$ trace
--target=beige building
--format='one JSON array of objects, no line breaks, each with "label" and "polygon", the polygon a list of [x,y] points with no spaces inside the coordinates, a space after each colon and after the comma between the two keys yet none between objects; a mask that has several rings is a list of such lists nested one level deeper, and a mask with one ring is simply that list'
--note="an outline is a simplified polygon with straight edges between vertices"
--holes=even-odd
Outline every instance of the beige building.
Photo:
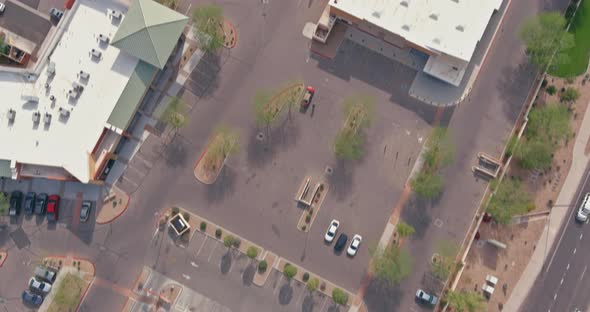
[{"label": "beige building", "polygon": [[423,71],[430,75],[455,86],[459,86],[463,78],[467,67],[492,15],[500,8],[503,0],[330,0],[319,21],[314,36],[315,40],[325,43],[335,22],[343,22],[399,48],[418,51],[427,55],[428,59]]}]

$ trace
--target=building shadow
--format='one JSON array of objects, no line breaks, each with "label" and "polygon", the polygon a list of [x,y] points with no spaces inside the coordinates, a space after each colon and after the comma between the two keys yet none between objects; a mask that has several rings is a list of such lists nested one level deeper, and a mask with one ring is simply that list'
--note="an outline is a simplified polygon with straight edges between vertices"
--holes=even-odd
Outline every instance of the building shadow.
[{"label": "building shadow", "polygon": [[410,200],[407,201],[401,211],[401,220],[414,227],[415,233],[409,239],[419,239],[423,238],[432,221],[432,219],[429,213],[428,208],[432,207],[432,204],[430,200],[423,199],[419,198],[414,194],[412,194]]},{"label": "building shadow", "polygon": [[288,280],[280,287],[279,291],[278,296],[279,303],[282,305],[287,305],[292,301],[293,295],[293,288],[290,280]]},{"label": "building shadow", "polygon": [[257,127],[252,129],[249,138],[247,152],[247,160],[248,164],[259,168],[272,163],[272,159],[277,152],[284,151],[294,147],[299,139],[301,134],[300,126],[297,120],[296,111],[292,110],[290,118],[287,113],[278,120],[275,125],[271,126],[269,130]]},{"label": "building shadow", "polygon": [[401,302],[402,292],[399,286],[390,285],[376,278],[372,278],[369,282],[363,299],[368,310],[369,311],[374,311],[407,312],[405,311],[399,311],[399,303]]}]

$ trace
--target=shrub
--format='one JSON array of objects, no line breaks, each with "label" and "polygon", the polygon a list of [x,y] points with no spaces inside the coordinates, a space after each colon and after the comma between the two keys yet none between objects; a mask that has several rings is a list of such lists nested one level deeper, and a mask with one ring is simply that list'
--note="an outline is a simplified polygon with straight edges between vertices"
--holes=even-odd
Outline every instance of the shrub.
[{"label": "shrub", "polygon": [[326,286],[325,282],[322,282],[320,285],[320,290],[323,291],[325,290]]},{"label": "shrub", "polygon": [[251,246],[247,249],[246,254],[250,259],[255,259],[257,256],[259,252],[258,248],[254,246]]},{"label": "shrub", "polygon": [[319,280],[317,278],[313,278],[308,281],[306,286],[308,290],[308,291],[312,292],[316,290],[317,289],[319,284]]},{"label": "shrub", "polygon": [[302,277],[303,282],[307,282],[308,281],[310,276],[308,272],[305,272]]},{"label": "shrub", "polygon": [[560,101],[563,103],[574,103],[579,98],[580,94],[578,90],[574,88],[570,87],[566,88],[568,89],[563,90],[561,94],[560,95]]},{"label": "shrub", "polygon": [[183,216],[184,219],[188,222],[190,218],[190,214],[187,212],[183,212],[182,216]]},{"label": "shrub", "polygon": [[233,247],[235,248],[239,248],[241,244],[241,240],[238,238],[234,238],[232,242]]},{"label": "shrub", "polygon": [[204,232],[206,230],[207,224],[205,221],[202,221],[200,224],[200,230]]},{"label": "shrub", "polygon": [[550,85],[546,88],[546,92],[550,95],[554,95],[557,91],[556,87],[552,85]]},{"label": "shrub", "polygon": [[267,262],[264,260],[263,260],[259,262],[258,267],[258,272],[260,273],[264,273],[266,271],[267,267]]},{"label": "shrub", "polygon": [[179,213],[180,209],[177,207],[172,207],[171,211],[173,216],[174,215],[175,215]]},{"label": "shrub", "polygon": [[234,243],[235,238],[231,235],[227,235],[223,240],[224,246],[230,248]]},{"label": "shrub", "polygon": [[308,223],[310,223],[311,219],[311,214],[307,214],[305,218],[305,222]]},{"label": "shrub", "polygon": [[332,298],[335,303],[342,305],[346,305],[346,304],[348,301],[348,294],[339,288],[334,288],[332,292]]},{"label": "shrub", "polygon": [[548,82],[546,79],[543,79],[541,86],[543,88],[545,88],[547,86]]},{"label": "shrub", "polygon": [[216,238],[217,238],[219,239],[222,235],[222,230],[218,228],[217,230],[216,228],[215,234]]},{"label": "shrub", "polygon": [[294,266],[288,263],[287,263],[284,268],[283,272],[284,276],[288,278],[289,279],[293,278],[297,273],[297,268]]}]

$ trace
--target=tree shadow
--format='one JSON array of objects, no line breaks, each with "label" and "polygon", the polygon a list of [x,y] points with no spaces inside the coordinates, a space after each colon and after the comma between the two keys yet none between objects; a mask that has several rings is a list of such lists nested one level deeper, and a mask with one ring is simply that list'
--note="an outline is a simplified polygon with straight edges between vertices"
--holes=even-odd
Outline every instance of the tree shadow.
[{"label": "tree shadow", "polygon": [[256,272],[256,264],[254,263],[252,263],[247,266],[242,275],[242,282],[244,286],[248,286],[252,285],[253,279]]},{"label": "tree shadow", "polygon": [[215,53],[205,53],[195,68],[191,73],[187,82],[189,90],[199,98],[209,98],[219,87],[219,74],[222,64],[222,51]]},{"label": "tree shadow", "polygon": [[419,239],[424,237],[426,231],[430,225],[432,220],[427,208],[432,207],[430,200],[422,199],[414,195],[413,194],[406,203],[403,208],[401,212],[401,219],[405,222],[414,227],[415,231],[411,238]]},{"label": "tree shadow", "polygon": [[328,307],[327,311],[330,312],[340,312],[342,306],[339,305],[335,303],[332,303],[332,305]]},{"label": "tree shadow", "polygon": [[256,167],[261,167],[269,164],[274,156],[277,152],[286,150],[294,146],[297,142],[300,136],[300,129],[295,117],[295,110],[293,109],[291,113],[291,117],[287,117],[287,113],[278,121],[276,125],[270,127],[270,132],[263,128],[254,128],[251,132],[248,144],[247,157],[248,163]]},{"label": "tree shadow", "polygon": [[212,184],[205,188],[206,195],[206,199],[210,202],[215,202],[223,199],[229,194],[233,193],[235,189],[236,175],[235,171],[231,168],[229,166],[225,165],[222,169],[216,181]]},{"label": "tree shadow", "polygon": [[375,278],[370,280],[363,299],[368,310],[369,311],[398,311],[399,305],[401,301],[402,292],[399,286],[393,286],[386,283]]},{"label": "tree shadow", "polygon": [[279,303],[282,305],[288,305],[291,301],[293,297],[293,289],[289,280],[280,288],[278,295]]},{"label": "tree shadow", "polygon": [[315,299],[312,295],[311,293],[307,292],[307,294],[304,298],[302,302],[302,312],[312,312],[314,309],[315,303]]},{"label": "tree shadow", "polygon": [[165,161],[168,166],[176,168],[185,166],[187,163],[187,145],[185,141],[179,136],[177,134],[170,144],[167,145],[164,151],[164,157]]},{"label": "tree shadow", "polygon": [[230,250],[228,248],[228,251],[222,256],[220,264],[220,269],[221,273],[225,275],[226,274],[228,273],[231,267],[232,263],[232,255]]},{"label": "tree shadow", "polygon": [[341,200],[347,197],[351,194],[352,190],[353,183],[353,176],[354,166],[351,162],[342,160],[337,160],[336,164],[331,175],[328,178],[331,188],[337,199]]}]

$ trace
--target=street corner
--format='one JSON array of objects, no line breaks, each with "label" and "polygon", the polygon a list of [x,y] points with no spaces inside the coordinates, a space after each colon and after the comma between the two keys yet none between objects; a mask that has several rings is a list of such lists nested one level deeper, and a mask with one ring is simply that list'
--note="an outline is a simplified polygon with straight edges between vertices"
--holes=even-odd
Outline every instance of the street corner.
[{"label": "street corner", "polygon": [[113,186],[107,196],[103,200],[102,198],[102,203],[98,212],[96,219],[96,224],[106,224],[112,222],[122,215],[127,209],[129,205],[131,199],[129,195],[122,190],[114,186]]}]

